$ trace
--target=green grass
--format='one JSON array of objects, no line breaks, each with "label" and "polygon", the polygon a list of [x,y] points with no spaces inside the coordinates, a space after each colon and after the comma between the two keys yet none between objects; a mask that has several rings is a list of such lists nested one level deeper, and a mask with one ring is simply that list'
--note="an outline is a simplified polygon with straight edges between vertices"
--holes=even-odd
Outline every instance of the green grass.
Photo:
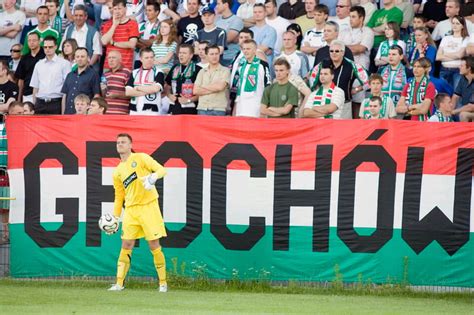
[{"label": "green grass", "polygon": [[170,282],[170,292],[163,294],[157,293],[156,283],[132,281],[124,292],[107,292],[109,282],[69,280],[41,281],[2,279],[0,283],[0,314],[134,314],[139,313],[194,314],[326,314],[474,314],[473,294],[433,294],[389,295],[365,294],[352,290],[341,290],[339,295],[332,291],[310,288],[296,290],[290,287],[268,288],[266,292],[249,292],[259,287],[249,286],[238,292],[235,285],[216,285],[208,290],[198,290],[194,287],[179,286],[175,289]]}]

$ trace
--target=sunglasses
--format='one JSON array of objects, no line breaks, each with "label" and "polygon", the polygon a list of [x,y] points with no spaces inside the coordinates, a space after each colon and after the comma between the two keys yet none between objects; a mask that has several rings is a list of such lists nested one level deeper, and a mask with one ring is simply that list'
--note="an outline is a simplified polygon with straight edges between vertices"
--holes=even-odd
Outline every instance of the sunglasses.
[{"label": "sunglasses", "polygon": [[349,6],[343,5],[336,5],[336,8],[342,8],[347,7]]},{"label": "sunglasses", "polygon": [[10,52],[18,53],[22,51],[20,50],[11,49]]},{"label": "sunglasses", "polygon": [[341,50],[331,50],[328,52],[333,53],[339,53],[343,51]]}]

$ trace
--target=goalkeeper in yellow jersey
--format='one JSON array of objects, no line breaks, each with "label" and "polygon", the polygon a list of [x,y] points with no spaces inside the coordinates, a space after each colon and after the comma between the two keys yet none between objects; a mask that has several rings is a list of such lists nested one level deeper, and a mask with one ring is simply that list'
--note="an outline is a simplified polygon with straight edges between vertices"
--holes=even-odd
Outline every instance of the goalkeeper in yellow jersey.
[{"label": "goalkeeper in yellow jersey", "polygon": [[167,235],[158,202],[158,193],[154,185],[157,179],[162,178],[166,173],[165,168],[147,154],[132,152],[132,137],[127,134],[118,134],[116,145],[121,161],[113,173],[113,183],[115,191],[114,210],[114,216],[118,218],[121,214],[124,204],[125,208],[122,223],[122,245],[117,265],[117,282],[108,291],[120,291],[124,289],[124,281],[130,267],[132,250],[135,244],[135,240],[144,237],[148,242],[159,280],[159,292],[167,292],[165,257],[162,251],[159,239]]}]

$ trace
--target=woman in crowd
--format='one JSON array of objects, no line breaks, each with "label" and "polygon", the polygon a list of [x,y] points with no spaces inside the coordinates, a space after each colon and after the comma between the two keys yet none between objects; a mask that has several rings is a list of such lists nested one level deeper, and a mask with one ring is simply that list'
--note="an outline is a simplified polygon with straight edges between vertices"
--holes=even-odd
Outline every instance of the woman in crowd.
[{"label": "woman in crowd", "polygon": [[[427,58],[433,66],[434,64],[436,57],[436,46],[427,27],[421,27],[415,29],[415,40],[416,44],[414,48],[409,52],[408,63],[408,68],[412,69],[416,60],[423,57]],[[433,75],[434,67],[432,68],[430,75]]]},{"label": "woman in crowd", "polygon": [[453,17],[451,21],[453,34],[443,37],[440,43],[436,57],[436,60],[442,62],[442,66],[440,70],[440,77],[444,79],[454,88],[456,87],[460,79],[459,67],[461,63],[461,58],[465,55],[467,46],[469,41],[469,35],[466,26],[465,19],[461,16],[458,15]]},{"label": "woman in crowd", "polygon": [[431,63],[426,57],[422,57],[414,62],[413,71],[414,76],[411,81],[406,84],[403,89],[400,100],[398,102],[396,109],[397,113],[404,114],[409,120],[422,121],[427,121],[430,115],[430,111],[436,94],[436,90],[434,85],[429,78],[429,72],[431,67]]},{"label": "woman in crowd", "polygon": [[390,47],[394,45],[400,46],[405,54],[406,48],[406,43],[400,39],[400,29],[399,25],[395,22],[388,22],[385,29],[385,34],[386,40],[381,43],[377,52],[375,59],[375,64],[380,67],[380,66],[384,66],[388,64],[388,56]]},{"label": "woman in crowd", "polygon": [[171,19],[161,21],[159,33],[156,39],[151,48],[154,52],[155,56],[155,66],[166,74],[169,72],[174,63],[174,57],[176,52],[177,46],[177,30],[175,25]]},{"label": "woman in crowd", "polygon": [[77,42],[75,39],[71,38],[72,39],[67,39],[63,42],[62,47],[62,57],[66,60],[70,62],[71,66],[71,68],[73,68],[75,64],[74,57],[76,49],[77,51],[78,46]]}]

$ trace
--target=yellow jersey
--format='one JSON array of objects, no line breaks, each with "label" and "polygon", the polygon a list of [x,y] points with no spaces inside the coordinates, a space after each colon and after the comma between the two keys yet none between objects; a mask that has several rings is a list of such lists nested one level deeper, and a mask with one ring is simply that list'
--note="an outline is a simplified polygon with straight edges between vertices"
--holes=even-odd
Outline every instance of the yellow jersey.
[{"label": "yellow jersey", "polygon": [[114,171],[113,176],[113,183],[115,191],[114,210],[114,214],[116,217],[120,217],[125,201],[125,207],[128,207],[138,205],[145,205],[158,198],[158,193],[155,187],[150,190],[146,190],[142,182],[141,178],[155,172],[160,179],[166,175],[166,169],[150,156],[144,153],[132,153],[125,162],[121,162]]}]

